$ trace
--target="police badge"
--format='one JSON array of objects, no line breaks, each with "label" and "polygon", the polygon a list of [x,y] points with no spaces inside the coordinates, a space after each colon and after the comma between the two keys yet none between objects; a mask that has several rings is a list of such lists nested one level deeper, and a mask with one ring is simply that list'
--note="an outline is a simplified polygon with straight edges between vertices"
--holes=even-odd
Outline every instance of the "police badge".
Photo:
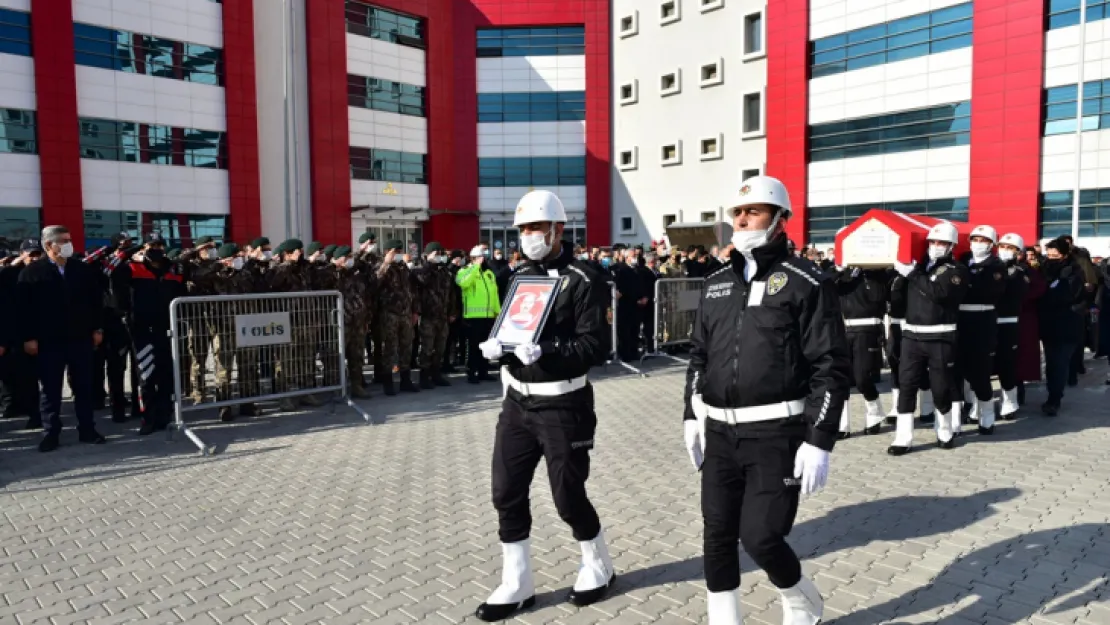
[{"label": "police badge", "polygon": [[777,272],[769,277],[767,284],[767,294],[773,296],[782,290],[788,282],[788,277],[785,273]]}]

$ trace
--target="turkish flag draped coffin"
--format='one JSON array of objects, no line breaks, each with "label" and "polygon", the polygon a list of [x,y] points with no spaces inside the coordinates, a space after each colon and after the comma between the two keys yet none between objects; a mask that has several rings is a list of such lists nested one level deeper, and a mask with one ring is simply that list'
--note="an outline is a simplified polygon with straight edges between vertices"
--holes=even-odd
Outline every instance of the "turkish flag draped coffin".
[{"label": "turkish flag draped coffin", "polygon": [[[867,268],[890,267],[897,261],[904,263],[924,260],[926,253],[928,232],[934,225],[947,221],[933,217],[872,209],[836,235],[835,254],[838,265]],[[964,222],[948,221],[958,229],[959,237],[955,252],[957,256],[969,249],[969,238],[972,226]]]}]

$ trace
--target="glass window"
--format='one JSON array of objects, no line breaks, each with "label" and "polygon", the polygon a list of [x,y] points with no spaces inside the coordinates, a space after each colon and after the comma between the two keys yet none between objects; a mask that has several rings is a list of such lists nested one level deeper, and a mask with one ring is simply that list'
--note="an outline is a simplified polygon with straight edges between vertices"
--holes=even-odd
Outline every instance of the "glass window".
[{"label": "glass window", "polygon": [[581,157],[479,158],[479,187],[525,186],[546,187],[568,185],[585,185],[585,156]]},{"label": "glass window", "polygon": [[5,8],[0,8],[0,53],[24,56],[32,56],[30,29],[30,14]]},{"label": "glass window", "polygon": [[880,154],[970,144],[970,106],[968,101],[910,111],[872,116],[810,126],[810,161],[814,162]]},{"label": "glass window", "polygon": [[36,127],[36,119],[34,111],[19,109],[7,109],[0,109],[0,153],[31,154],[37,154]]},{"label": "glass window", "polygon": [[414,184],[427,184],[427,155],[372,148],[364,148],[351,146],[350,151],[350,166],[352,179],[383,181]]},{"label": "glass window", "polygon": [[479,29],[477,35],[477,57],[494,57],[574,55],[582,55],[585,51],[585,26],[557,26],[559,27]]},{"label": "glass window", "polygon": [[41,212],[39,208],[0,206],[0,250],[6,250],[14,252],[18,252],[21,243],[28,238],[38,238],[41,233]]},{"label": "glass window", "polygon": [[346,31],[350,33],[416,48],[426,48],[425,28],[424,21],[420,18],[406,15],[371,6],[357,1],[347,0],[345,10]]},{"label": "glass window", "polygon": [[574,91],[573,92],[495,93],[479,94],[478,105],[478,122],[529,122],[552,121],[581,121],[585,119],[585,91]]},{"label": "glass window", "polygon": [[966,221],[968,214],[969,198],[958,198],[893,202],[813,207],[807,209],[807,241],[832,241],[839,230],[857,219],[869,210],[880,209],[912,214],[921,214],[939,218]]},{"label": "glass window", "polygon": [[193,240],[202,236],[209,236],[218,241],[226,241],[228,234],[227,217],[221,216],[181,214],[146,213],[119,211],[86,210],[84,214],[84,224],[87,250],[110,244],[110,237],[124,231],[137,240],[143,232],[158,231],[166,238],[167,248],[180,248],[192,245]]},{"label": "glass window", "polygon": [[747,133],[758,132],[762,129],[761,122],[762,124],[761,116],[762,110],[760,93],[744,94],[743,107],[743,132]]},{"label": "glass window", "polygon": [[755,13],[745,17],[744,28],[745,37],[744,44],[744,53],[749,55],[763,51],[763,17],[762,13]]},{"label": "glass window", "polygon": [[222,49],[79,23],[74,23],[75,62],[81,65],[213,85],[222,85]]},{"label": "glass window", "polygon": [[178,166],[226,169],[226,136],[224,132],[165,126],[95,118],[79,118],[79,139],[82,158]]},{"label": "glass window", "polygon": [[425,88],[419,86],[377,78],[368,78],[348,73],[348,105],[358,107],[426,118]]}]

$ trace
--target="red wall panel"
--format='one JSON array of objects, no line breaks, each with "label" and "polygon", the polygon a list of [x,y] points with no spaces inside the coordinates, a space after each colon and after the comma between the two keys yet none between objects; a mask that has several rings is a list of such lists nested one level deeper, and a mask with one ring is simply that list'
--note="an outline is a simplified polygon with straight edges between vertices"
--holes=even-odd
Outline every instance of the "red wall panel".
[{"label": "red wall panel", "polygon": [[72,3],[53,0],[31,0],[31,35],[35,73],[37,137],[40,163],[43,225],[64,225],[71,230],[75,249],[84,249],[84,226],[77,102]]},{"label": "red wall panel", "polygon": [[1044,2],[1040,0],[976,0],[974,6],[973,65],[970,188],[970,222],[995,226],[999,233],[1016,232],[1031,242],[1037,235],[1042,135],[1041,118],[1044,60]]},{"label": "red wall panel", "polygon": [[261,235],[261,214],[258,131],[256,97],[253,9],[252,0],[223,0],[222,7],[225,102],[227,133],[227,164],[229,179],[230,224],[229,239],[242,243]]},{"label": "red wall panel", "polygon": [[767,58],[766,119],[767,155],[766,174],[781,179],[786,186],[790,195],[794,215],[787,225],[787,233],[799,247],[806,244],[807,168],[808,80],[809,0],[769,0],[767,10]]}]

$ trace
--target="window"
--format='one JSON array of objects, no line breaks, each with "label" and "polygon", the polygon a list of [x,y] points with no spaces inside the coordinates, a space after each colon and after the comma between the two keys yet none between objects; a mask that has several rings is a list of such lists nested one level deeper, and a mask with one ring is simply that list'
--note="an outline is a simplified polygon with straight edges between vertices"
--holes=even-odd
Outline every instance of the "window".
[{"label": "window", "polygon": [[585,54],[585,37],[584,26],[560,26],[556,27],[488,29],[479,29],[477,33],[477,56],[481,58],[535,56],[580,55]]},{"label": "window", "polygon": [[718,85],[722,84],[724,79],[723,74],[723,57],[711,63],[701,66],[700,77],[700,84],[702,88]]},{"label": "window", "polygon": [[699,146],[700,158],[702,161],[715,160],[720,160],[723,156],[723,133],[712,137],[702,138]]},{"label": "window", "polygon": [[909,111],[858,118],[809,126],[810,162],[815,162],[880,154],[947,147],[970,144],[970,123],[971,103],[967,101]]},{"label": "window", "polygon": [[75,62],[79,65],[212,85],[222,85],[223,75],[222,49],[202,45],[79,23],[74,23]]},{"label": "window", "polygon": [[677,22],[681,19],[681,13],[679,0],[665,0],[660,3],[660,24],[665,25]]},{"label": "window", "polygon": [[745,94],[743,97],[743,118],[742,123],[744,137],[752,137],[762,135],[763,131],[763,118],[762,95],[760,92]]},{"label": "window", "polygon": [[530,157],[478,158],[480,187],[526,187],[579,186],[586,184],[586,156],[577,156],[573,157]]},{"label": "window", "polygon": [[634,147],[630,149],[621,151],[618,158],[618,166],[621,171],[628,171],[638,169],[638,147]]},{"label": "window", "polygon": [[345,11],[346,29],[349,33],[416,48],[426,48],[424,21],[419,18],[402,14],[371,6],[352,0],[347,0]]},{"label": "window", "polygon": [[[1074,234],[1079,237],[1110,237],[1110,188],[1080,189],[1079,200],[1078,231]],[[1072,234],[1074,191],[1042,192],[1040,199],[1040,237],[1045,238]]]},{"label": "window", "polygon": [[372,148],[350,146],[349,151],[351,179],[359,180],[390,181],[388,182],[415,184],[427,184],[427,158],[425,154],[412,153]]},{"label": "window", "polygon": [[681,91],[681,70],[676,70],[673,72],[665,74],[660,77],[660,90],[661,96],[666,96],[676,94]]},{"label": "window", "polygon": [[0,248],[12,251],[17,251],[21,243],[28,238],[39,238],[41,231],[41,212],[39,208],[0,206]]},{"label": "window", "polygon": [[714,10],[719,9],[724,7],[724,0],[699,0],[700,5],[700,9],[702,13],[706,13]]},{"label": "window", "polygon": [[620,217],[620,229],[622,234],[634,234],[634,222],[632,217]]},{"label": "window", "polygon": [[585,91],[561,91],[560,92],[486,93],[478,93],[478,122],[533,122],[556,121],[580,121],[585,119]]},{"label": "window", "polygon": [[79,118],[79,139],[82,158],[152,164],[220,169],[227,169],[227,152],[226,133],[222,132],[116,120],[89,118]]},{"label": "window", "polygon": [[356,107],[421,117],[426,117],[425,88],[405,83],[376,78],[370,78],[348,73],[348,105]]},{"label": "window", "polygon": [[36,129],[36,117],[34,111],[19,109],[0,109],[0,153],[31,154],[37,154]]},{"label": "window", "polygon": [[[1079,24],[1081,19],[1080,0],[1049,0],[1046,13],[1047,29],[1063,28]],[[1110,17],[1110,0],[1086,0],[1086,19],[1088,23]]]},{"label": "window", "polygon": [[705,211],[700,213],[700,220],[702,223],[713,222],[717,222],[717,213],[712,211]]},{"label": "window", "polygon": [[665,166],[680,164],[682,161],[682,142],[680,141],[675,143],[662,146],[661,149],[661,163]]},{"label": "window", "polygon": [[827,37],[812,41],[810,45],[811,78],[815,78],[971,46],[972,36],[972,2],[949,7]]},{"label": "window", "polygon": [[677,219],[675,215],[664,215],[662,219],[663,219],[663,225],[664,229],[673,224],[676,223]]},{"label": "window", "polygon": [[[1075,132],[1080,103],[1078,85],[1068,85],[1045,89],[1044,117],[1045,121],[1044,132],[1045,136]],[[1083,131],[1105,129],[1110,128],[1110,80],[1083,83],[1081,129]]]},{"label": "window", "polygon": [[956,221],[968,221],[969,200],[967,197],[956,198],[894,202],[881,202],[850,205],[811,207],[807,209],[807,241],[834,241],[837,232],[857,219],[871,209],[881,209],[910,214],[920,214],[938,218]]},{"label": "window", "polygon": [[620,25],[619,34],[621,38],[626,38],[638,34],[639,26],[639,16],[638,11],[633,11],[632,15],[628,15],[621,18]]},{"label": "window", "polygon": [[0,53],[24,56],[32,56],[30,29],[30,17],[29,13],[4,8],[0,8]]},{"label": "window", "polygon": [[764,38],[763,13],[748,14],[744,19],[743,42],[743,50],[745,59],[754,58],[763,54],[764,50],[763,42]]},{"label": "window", "polygon": [[1110,17],[1110,0],[1086,0],[1087,7],[1086,10],[1086,20],[1088,23]]},{"label": "window", "polygon": [[191,246],[194,239],[204,236],[209,236],[218,241],[226,241],[228,236],[227,220],[224,216],[130,212],[120,211],[86,210],[84,214],[84,226],[86,238],[86,248],[91,249],[110,244],[110,237],[124,231],[138,241],[144,232],[157,231],[166,239],[167,248],[179,248]]},{"label": "window", "polygon": [[746,169],[742,171],[741,178],[743,182],[751,178],[761,175],[760,169]]},{"label": "window", "polygon": [[633,80],[632,82],[621,85],[619,89],[619,101],[621,105],[635,104],[638,100],[638,80]]}]

